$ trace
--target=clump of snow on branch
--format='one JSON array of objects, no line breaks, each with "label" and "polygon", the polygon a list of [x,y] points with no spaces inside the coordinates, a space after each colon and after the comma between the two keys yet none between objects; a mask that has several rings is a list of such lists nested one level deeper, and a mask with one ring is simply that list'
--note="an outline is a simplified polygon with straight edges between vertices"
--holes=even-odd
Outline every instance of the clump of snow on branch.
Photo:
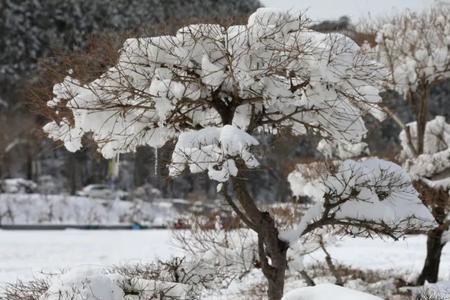
[{"label": "clump of snow on branch", "polygon": [[318,143],[317,150],[323,154],[326,159],[334,159],[332,158],[346,159],[358,156],[365,155],[369,155],[370,153],[367,143],[363,142],[355,143],[351,143],[344,141],[327,140],[323,139]]},{"label": "clump of snow on branch", "polygon": [[[450,169],[450,126],[446,121],[444,116],[437,116],[432,120],[426,123],[424,138],[424,153],[416,157],[411,150],[407,133],[404,129],[400,134],[400,138],[403,151],[402,155],[405,160],[404,166],[409,172],[413,179],[420,180],[432,187],[436,187],[450,189],[450,179],[446,172]],[[416,121],[407,125],[412,143],[417,142],[417,130]]]},{"label": "clump of snow on branch", "polygon": [[419,13],[411,11],[407,11],[393,18],[379,29],[376,38],[377,45],[376,50],[380,60],[386,64],[391,70],[392,88],[401,93],[406,94],[410,91],[415,92],[421,85],[441,80],[450,77],[450,7],[443,5],[435,5],[434,7]]},{"label": "clump of snow on branch", "polygon": [[358,161],[348,160],[333,163],[329,166],[319,163],[304,165],[300,164],[288,177],[294,195],[310,197],[316,204],[306,212],[304,217],[297,228],[280,234],[282,238],[291,242],[312,230],[317,226],[324,226],[330,223],[350,227],[352,232],[358,233],[358,227],[363,227],[361,232],[369,231],[380,232],[389,235],[401,234],[403,230],[434,225],[434,220],[431,214],[418,197],[418,193],[413,187],[409,176],[399,165],[380,159],[372,158]]},{"label": "clump of snow on branch", "polygon": [[172,162],[169,168],[171,177],[180,174],[187,164],[192,173],[201,172],[207,170],[210,178],[220,182],[224,182],[228,180],[230,176],[237,176],[238,170],[234,157],[238,157],[243,159],[247,167],[252,168],[258,166],[258,161],[249,151],[250,146],[258,145],[258,141],[252,136],[233,125],[226,125],[220,128],[214,127],[209,127],[196,131],[191,131],[180,134],[172,158]]},{"label": "clump of snow on branch", "polygon": [[[62,141],[71,152],[81,148],[81,137],[86,133],[91,133],[104,157],[111,158],[120,153],[134,151],[138,145],[147,145],[157,148],[172,140],[179,140],[173,158],[176,163],[185,163],[194,173],[206,169],[213,180],[224,181],[236,174],[235,159],[239,157],[247,163],[247,167],[257,167],[256,159],[250,153],[249,146],[258,144],[246,134],[261,132],[276,133],[283,129],[288,129],[295,134],[318,133],[327,138],[358,143],[367,132],[362,117],[367,112],[379,118],[383,117],[377,106],[381,99],[377,88],[386,73],[380,64],[370,59],[353,40],[339,33],[325,34],[309,30],[307,18],[287,12],[262,8],[249,17],[248,24],[225,27],[215,24],[194,24],[180,29],[173,35],[127,39],[123,45],[118,62],[94,81],[84,84],[69,76],[54,87],[54,97],[47,104],[63,117],[43,127],[51,138]],[[238,136],[225,147],[221,143],[222,136],[232,133]],[[188,161],[186,152],[193,152],[195,159]],[[200,145],[208,131],[210,135],[204,145]],[[180,173],[171,168],[173,176]],[[207,158],[207,162],[199,162],[203,158]],[[67,117],[63,112],[71,112]]]}]

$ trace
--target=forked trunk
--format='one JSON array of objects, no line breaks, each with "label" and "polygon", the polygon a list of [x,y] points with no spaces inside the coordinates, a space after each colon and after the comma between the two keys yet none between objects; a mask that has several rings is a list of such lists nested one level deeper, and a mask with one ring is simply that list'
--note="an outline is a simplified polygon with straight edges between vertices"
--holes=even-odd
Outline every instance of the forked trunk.
[{"label": "forked trunk", "polygon": [[445,245],[442,240],[442,236],[444,231],[440,228],[436,228],[428,233],[427,242],[427,254],[423,269],[417,281],[417,285],[422,285],[426,282],[432,283],[436,283],[438,279],[440,262],[442,250]]}]

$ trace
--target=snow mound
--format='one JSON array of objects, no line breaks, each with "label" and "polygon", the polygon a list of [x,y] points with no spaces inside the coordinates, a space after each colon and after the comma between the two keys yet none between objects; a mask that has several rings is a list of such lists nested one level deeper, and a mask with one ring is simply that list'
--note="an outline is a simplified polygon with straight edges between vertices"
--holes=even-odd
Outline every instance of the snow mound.
[{"label": "snow mound", "polygon": [[331,300],[329,299],[338,300],[382,300],[381,298],[368,294],[350,289],[330,284],[321,284],[313,287],[309,287],[299,288],[294,290],[286,294],[281,300]]},{"label": "snow mound", "polygon": [[53,277],[50,283],[49,288],[43,295],[39,297],[39,300],[114,300],[137,299],[154,299],[159,296],[165,299],[188,299],[189,285],[176,282],[171,282],[155,280],[148,280],[137,277],[127,277],[119,274],[109,273],[99,268],[80,267],[72,269],[65,273]]},{"label": "snow mound", "polygon": [[104,274],[100,271],[95,269],[75,269],[58,276],[51,281],[49,290],[38,299],[41,300],[123,300],[125,296],[123,290],[119,286],[119,275]]}]

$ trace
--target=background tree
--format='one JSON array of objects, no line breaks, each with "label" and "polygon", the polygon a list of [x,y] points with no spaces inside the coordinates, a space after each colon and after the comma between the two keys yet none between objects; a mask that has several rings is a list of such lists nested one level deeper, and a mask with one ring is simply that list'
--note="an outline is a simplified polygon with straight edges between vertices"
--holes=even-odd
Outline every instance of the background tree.
[{"label": "background tree", "polygon": [[[307,212],[296,230],[280,233],[272,214],[258,209],[257,202],[248,187],[247,176],[260,168],[258,137],[260,133],[283,135],[288,132],[294,136],[313,134],[332,140],[357,142],[367,133],[362,117],[368,112],[380,118],[378,86],[384,73],[380,65],[367,57],[357,44],[341,34],[322,34],[308,29],[308,20],[302,16],[261,8],[250,16],[246,25],[195,24],[181,28],[173,35],[127,39],[116,62],[94,81],[82,82],[71,74],[53,88],[54,97],[47,103],[55,112],[56,120],[43,127],[52,139],[63,141],[67,150],[76,151],[83,147],[83,136],[88,132],[96,142],[100,153],[107,158],[112,158],[121,153],[131,152],[143,144],[158,148],[175,141],[171,160],[168,166],[170,176],[177,176],[188,170],[193,173],[207,172],[209,178],[219,182],[218,189],[236,213],[248,227],[257,233],[259,258],[262,271],[268,281],[268,299],[277,300],[282,298],[288,247],[304,236],[321,227],[334,225],[364,232],[396,230],[400,224],[412,218],[427,219],[428,211],[424,212],[408,178],[399,167],[385,161],[373,160],[362,163],[349,161],[337,167],[330,177],[333,188],[322,196],[324,200]],[[388,203],[402,200],[402,207],[413,207],[399,218],[384,219],[385,212],[396,207]],[[374,213],[362,214],[360,208],[368,209],[362,203],[375,205]]]},{"label": "background tree", "polygon": [[[41,137],[40,130],[44,120],[36,114],[36,108],[31,105],[28,85],[39,85],[45,76],[43,70],[53,63],[61,63],[61,58],[83,54],[84,59],[89,55],[97,55],[106,49],[116,49],[122,45],[124,33],[131,32],[135,35],[150,28],[165,27],[188,20],[221,18],[225,15],[229,17],[238,17],[247,16],[261,5],[257,0],[209,0],[191,1],[169,0],[165,1],[143,0],[94,0],[90,1],[76,0],[57,0],[53,1],[41,0],[1,0],[0,6],[0,121],[8,123],[8,132],[4,133],[0,139],[2,145],[17,145],[6,153],[0,146],[0,179],[18,177],[39,181],[39,177],[51,175],[62,186],[71,186],[70,189],[57,191],[60,192],[75,191],[88,184],[95,183],[104,183],[107,179],[107,173],[99,174],[107,162],[89,150],[75,156],[62,149],[56,149]],[[69,174],[60,171],[59,165],[70,165],[75,161],[83,163],[83,167],[73,169],[73,173]],[[145,164],[137,163],[138,172],[145,172]],[[149,174],[153,174],[153,166],[149,166],[152,171],[147,173],[146,181],[153,179]],[[120,182],[122,188],[129,188],[129,182]],[[106,36],[113,31],[115,35],[106,42]],[[131,164],[134,156],[125,157]],[[183,189],[177,196],[185,196]],[[132,180],[133,176],[128,175],[124,177]],[[141,185],[141,180],[135,183]]]},{"label": "background tree", "polygon": [[440,163],[447,164],[450,157],[443,157],[441,151],[448,148],[446,137],[446,128],[445,118],[438,118],[427,125],[430,119],[431,95],[432,89],[444,82],[450,77],[450,28],[449,7],[444,5],[438,5],[422,13],[405,12],[386,21],[380,27],[376,36],[376,55],[390,70],[391,75],[387,81],[387,89],[394,90],[403,96],[413,117],[411,121],[404,118],[405,114],[399,107],[392,109],[385,107],[386,112],[403,129],[400,137],[403,153],[402,158],[405,165],[412,171],[411,165],[419,164],[424,169],[417,172],[417,165],[412,174],[418,187],[422,192],[423,200],[433,214],[439,226],[428,233],[427,256],[422,272],[418,279],[418,284],[437,281],[441,251],[445,243],[442,239],[442,235],[448,227],[447,220],[449,202],[447,186],[429,184],[428,179],[442,178],[445,174],[445,169],[437,165],[433,168],[426,167],[425,160],[432,164],[437,164],[437,157],[440,157]]}]

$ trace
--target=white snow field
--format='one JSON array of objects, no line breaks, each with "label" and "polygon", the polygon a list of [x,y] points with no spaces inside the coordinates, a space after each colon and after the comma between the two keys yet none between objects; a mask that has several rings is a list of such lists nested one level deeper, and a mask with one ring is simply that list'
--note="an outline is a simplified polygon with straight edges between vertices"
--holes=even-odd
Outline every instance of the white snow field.
[{"label": "white snow field", "polygon": [[133,231],[125,230],[109,231],[105,230],[93,231],[72,230],[58,231],[10,231],[0,230],[0,286],[7,282],[13,282],[17,279],[25,280],[40,276],[42,272],[47,273],[81,266],[92,267],[105,267],[117,264],[140,263],[151,262],[158,258],[165,259],[180,254],[180,250],[172,246],[170,230],[151,230]]},{"label": "white snow field", "polygon": [[[163,259],[182,254],[181,250],[175,247],[171,239],[171,230],[113,231],[80,231],[76,230],[56,231],[8,231],[0,230],[0,286],[8,282],[13,282],[17,279],[25,280],[46,273],[77,267],[105,267],[121,264],[150,262],[158,258]],[[346,238],[337,242],[337,244],[329,248],[332,257],[341,263],[364,269],[377,270],[393,270],[410,274],[414,276],[420,271],[425,254],[425,236],[413,236],[397,242],[378,239],[371,240],[359,238]],[[446,247],[442,256],[441,268],[441,276],[443,280],[450,280],[450,247]],[[307,257],[306,263],[310,264],[322,260],[323,256],[322,252],[317,252]]]}]

